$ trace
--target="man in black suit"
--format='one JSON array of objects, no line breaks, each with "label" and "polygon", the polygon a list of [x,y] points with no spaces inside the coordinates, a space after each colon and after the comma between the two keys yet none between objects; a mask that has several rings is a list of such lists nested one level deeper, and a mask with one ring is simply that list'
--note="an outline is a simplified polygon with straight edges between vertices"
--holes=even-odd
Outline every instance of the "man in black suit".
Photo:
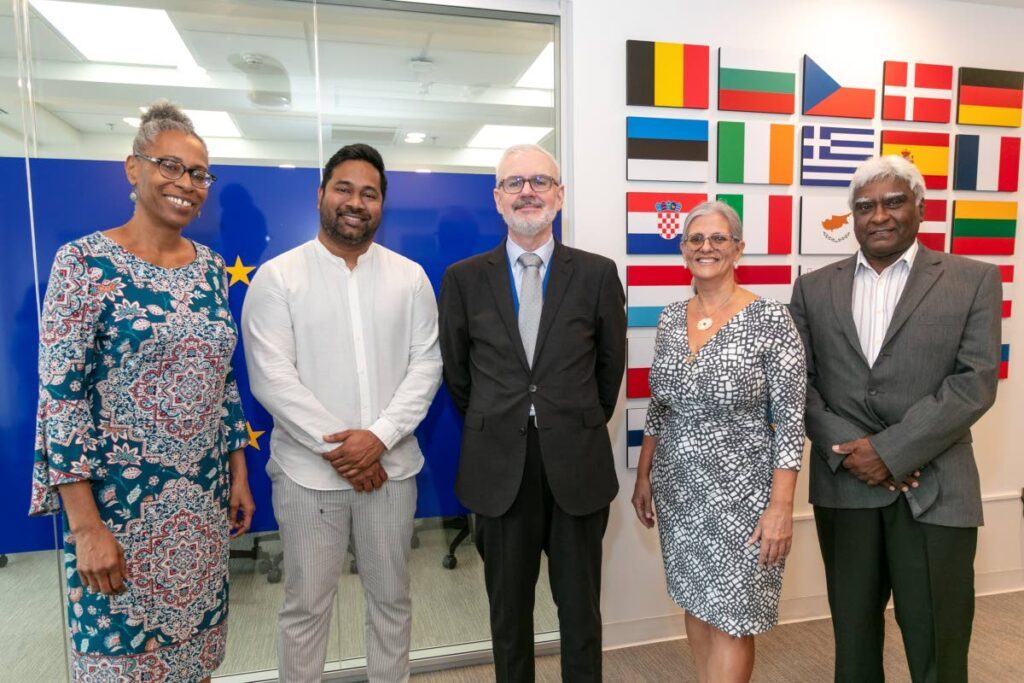
[{"label": "man in black suit", "polygon": [[624,293],[613,261],[554,241],[551,226],[565,198],[556,160],[539,146],[523,145],[507,149],[498,164],[494,203],[508,225],[508,238],[493,250],[453,264],[444,275],[439,306],[441,347],[448,390],[465,419],[456,494],[477,516],[476,544],[482,556],[489,602],[496,675],[498,683],[534,681],[534,595],[542,550],[548,554],[550,583],[560,622],[563,681],[601,681],[600,580],[602,545],[610,503],[618,488],[606,424],[614,412],[625,364]]}]

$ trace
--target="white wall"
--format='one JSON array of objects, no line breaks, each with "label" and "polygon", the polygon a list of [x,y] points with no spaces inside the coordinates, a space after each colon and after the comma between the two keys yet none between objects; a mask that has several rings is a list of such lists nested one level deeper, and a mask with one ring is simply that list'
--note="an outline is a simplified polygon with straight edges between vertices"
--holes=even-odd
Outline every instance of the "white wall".
[{"label": "white wall", "polygon": [[[863,70],[867,81],[880,85],[883,60],[890,59],[1017,70],[1024,68],[1024,46],[1019,35],[1024,22],[1023,9],[936,0],[838,2],[783,0],[720,0],[714,3],[673,0],[622,1],[618,0],[564,0],[571,78],[570,100],[573,174],[568,198],[574,245],[615,258],[625,279],[625,191],[664,188],[666,184],[625,181],[625,116],[633,115],[744,120],[785,120],[777,116],[715,111],[717,47],[747,47],[792,53],[796,67],[802,54],[835,56]],[[1015,316],[1004,324],[1004,339],[1012,344],[1010,379],[1000,382],[998,403],[975,428],[975,446],[982,477],[987,525],[981,530],[976,567],[980,593],[1024,588],[1024,551],[1020,493],[1024,480],[1024,460],[1019,456],[1020,406],[1024,405],[1024,302],[1019,294]],[[614,504],[606,542],[603,603],[606,647],[682,635],[681,612],[667,599],[656,533],[643,530],[636,521],[629,501],[635,474],[625,469],[625,407],[641,407],[643,402],[622,400],[613,430],[621,491]],[[712,46],[712,108],[707,111],[625,107],[625,41],[631,39],[706,44]],[[798,488],[795,546],[787,567],[780,612],[784,620],[827,616],[823,573],[807,497],[806,473]],[[795,257],[747,257],[748,262],[800,263]],[[714,185],[674,184],[681,191],[714,191]],[[957,131],[955,123],[945,128],[897,124],[889,127]],[[1024,275],[1023,247],[1013,259],[1020,280]],[[630,263],[668,263],[673,259],[630,257]],[[793,116],[792,123],[842,121]],[[952,198],[953,192],[929,192],[928,196]],[[787,190],[800,196],[805,190],[796,184]]]}]

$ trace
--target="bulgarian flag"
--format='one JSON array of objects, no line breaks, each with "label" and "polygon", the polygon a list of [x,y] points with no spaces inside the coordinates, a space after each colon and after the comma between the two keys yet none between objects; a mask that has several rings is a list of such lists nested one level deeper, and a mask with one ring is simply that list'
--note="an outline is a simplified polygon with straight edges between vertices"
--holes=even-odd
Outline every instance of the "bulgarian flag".
[{"label": "bulgarian flag", "polygon": [[1018,202],[1009,201],[954,200],[952,236],[952,253],[967,255],[1013,255],[1018,209]]},{"label": "bulgarian flag", "polygon": [[743,194],[719,194],[716,198],[735,209],[741,220],[746,254],[790,254],[792,250],[793,218],[793,197],[788,195]]}]

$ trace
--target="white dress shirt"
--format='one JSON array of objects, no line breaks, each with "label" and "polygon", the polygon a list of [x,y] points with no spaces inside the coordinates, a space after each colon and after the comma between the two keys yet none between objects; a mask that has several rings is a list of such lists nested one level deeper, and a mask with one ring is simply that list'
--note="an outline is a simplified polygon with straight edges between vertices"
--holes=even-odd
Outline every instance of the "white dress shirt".
[{"label": "white dress shirt", "polygon": [[899,259],[878,273],[869,265],[861,250],[857,252],[857,263],[854,280],[852,307],[853,316],[862,350],[871,367],[879,353],[895,309],[904,289],[918,251],[918,244],[916,239]]},{"label": "white dress shirt", "polygon": [[374,243],[351,270],[343,259],[332,254],[317,238],[272,259],[260,267],[245,298],[242,316],[245,354],[252,393],[274,418],[270,455],[292,480],[308,489],[333,490],[352,488],[320,455],[339,446],[325,442],[323,436],[348,429],[369,429],[388,448],[380,460],[390,479],[400,480],[416,475],[424,461],[413,432],[425,415],[441,381],[436,302],[429,280],[419,264]]}]

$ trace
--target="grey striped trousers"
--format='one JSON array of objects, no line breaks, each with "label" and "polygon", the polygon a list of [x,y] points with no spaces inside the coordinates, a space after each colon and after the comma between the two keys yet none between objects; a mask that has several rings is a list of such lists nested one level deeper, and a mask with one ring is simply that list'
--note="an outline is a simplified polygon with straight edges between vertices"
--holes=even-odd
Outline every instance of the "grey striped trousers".
[{"label": "grey striped trousers", "polygon": [[278,656],[279,678],[282,683],[312,683],[321,680],[333,607],[351,533],[366,601],[365,637],[368,678],[371,682],[392,683],[408,681],[411,626],[411,604],[408,565],[417,492],[415,479],[388,480],[379,490],[367,493],[344,490],[322,491],[298,486],[271,458],[266,469],[272,481],[273,509],[279,525],[284,555],[284,603],[278,617]]}]

